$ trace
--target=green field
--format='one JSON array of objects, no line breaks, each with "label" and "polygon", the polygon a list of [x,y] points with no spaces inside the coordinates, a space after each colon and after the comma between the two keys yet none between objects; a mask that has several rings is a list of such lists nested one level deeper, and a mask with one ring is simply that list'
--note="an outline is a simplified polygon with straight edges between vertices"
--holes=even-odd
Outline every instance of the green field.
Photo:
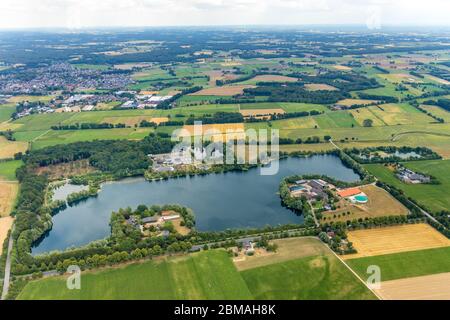
[{"label": "green field", "polygon": [[216,299],[220,300],[235,299],[374,299],[375,297],[327,248],[323,254],[278,263],[238,272],[227,252],[223,250],[214,250],[156,261],[150,261],[129,265],[122,268],[111,268],[96,272],[86,272],[81,277],[81,290],[67,290],[65,278],[61,277],[37,280],[29,283],[18,297],[20,299],[153,299],[157,300],[172,299]]},{"label": "green field", "polygon": [[151,128],[122,128],[120,129],[103,129],[81,130],[71,130],[49,131],[38,137],[32,143],[32,149],[38,149],[59,144],[66,144],[81,141],[106,140],[135,139],[139,140],[147,136],[151,132],[155,130]]},{"label": "green field", "polygon": [[407,168],[419,172],[431,175],[437,178],[441,183],[437,185],[429,184],[407,184],[397,179],[394,173],[381,164],[375,164],[365,165],[366,169],[380,180],[404,191],[407,196],[412,198],[425,207],[434,212],[450,209],[450,199],[449,195],[450,185],[450,160],[433,160],[431,161],[418,161],[403,163]]},{"label": "green field", "polygon": [[0,123],[1,123],[10,119],[12,114],[16,111],[14,110],[16,109],[14,104],[7,104],[3,105],[0,105]]},{"label": "green field", "polygon": [[12,160],[10,161],[4,161],[0,162],[0,180],[15,181],[16,177],[15,173],[17,168],[18,168],[23,164],[21,160]]},{"label": "green field", "polygon": [[233,265],[226,251],[216,250],[158,262],[151,261],[140,264],[133,264],[120,269],[111,269],[95,273],[84,274],[81,279],[81,290],[67,290],[65,279],[47,279],[29,283],[18,298],[23,299],[142,299],[156,300],[179,299],[214,299],[218,300],[233,299],[251,299],[252,297],[245,283]]},{"label": "green field", "polygon": [[334,299],[342,300],[343,299],[375,299],[374,295],[360,282],[351,273],[338,259],[331,254],[309,257],[299,259],[243,271],[242,275],[255,299],[263,299],[304,300],[321,299],[325,300]]},{"label": "green field", "polygon": [[360,275],[363,279],[368,277],[367,270],[368,266],[373,265],[379,266],[381,270],[381,280],[384,281],[393,280],[403,278],[420,276],[441,273],[450,272],[450,247],[445,247],[443,248],[429,249],[384,255],[347,260],[348,265]]}]

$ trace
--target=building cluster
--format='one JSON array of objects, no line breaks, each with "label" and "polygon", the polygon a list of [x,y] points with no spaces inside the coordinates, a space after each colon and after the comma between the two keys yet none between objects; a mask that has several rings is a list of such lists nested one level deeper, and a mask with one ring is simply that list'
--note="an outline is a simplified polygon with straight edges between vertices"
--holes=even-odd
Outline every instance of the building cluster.
[{"label": "building cluster", "polygon": [[[120,106],[121,108],[126,109],[152,109],[157,108],[158,105],[164,101],[171,99],[172,97],[171,95],[161,96],[153,94],[145,94],[137,95],[136,92],[127,91],[127,96],[134,95],[134,99],[129,99]],[[123,95],[124,91],[118,93]]]},{"label": "building cluster", "polygon": [[0,74],[0,93],[9,94],[7,93],[22,94],[46,94],[50,91],[61,90],[68,91],[88,89],[96,89],[113,90],[123,88],[133,83],[133,81],[130,76],[121,72],[108,72],[97,70],[81,68],[77,68],[70,64],[66,63],[61,63],[48,66],[35,68],[19,68],[12,72]]},{"label": "building cluster", "polygon": [[140,230],[145,236],[145,230],[153,230],[159,232],[159,236],[166,237],[170,235],[170,233],[168,230],[164,230],[163,228],[166,222],[181,220],[183,218],[179,214],[173,211],[164,211],[159,215],[151,216],[140,219],[134,216],[130,216],[125,222],[129,225],[135,228]]},{"label": "building cluster", "polygon": [[193,165],[200,170],[210,170],[210,164],[215,162],[215,160],[223,160],[223,152],[216,149],[210,152],[203,148],[195,148],[187,147],[180,150],[175,150],[170,153],[165,154],[149,155],[153,163],[152,169],[156,172],[172,172],[181,169],[187,165]]},{"label": "building cluster", "polygon": [[415,172],[409,169],[402,167],[397,170],[396,176],[402,181],[406,183],[417,184],[423,184],[430,183],[431,181],[431,177],[418,173]]},{"label": "building cluster", "polygon": [[289,186],[290,194],[295,197],[300,197],[304,196],[308,200],[323,200],[327,201],[329,197],[326,191],[328,189],[335,189],[335,186],[321,179],[315,179],[311,180],[300,180],[296,181],[293,185]]}]

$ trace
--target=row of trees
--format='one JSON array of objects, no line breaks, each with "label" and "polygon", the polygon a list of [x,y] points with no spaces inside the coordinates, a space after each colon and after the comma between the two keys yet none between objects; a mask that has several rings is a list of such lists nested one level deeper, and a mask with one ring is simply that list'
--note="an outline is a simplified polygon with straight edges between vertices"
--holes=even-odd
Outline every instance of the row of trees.
[{"label": "row of trees", "polygon": [[[442,159],[440,158],[442,157],[430,149],[425,147],[410,147],[404,146],[400,147],[392,146],[380,146],[378,147],[369,147],[361,149],[354,148],[348,149],[344,149],[344,152],[360,163],[387,163],[405,161]],[[381,152],[387,155],[380,155]]]}]

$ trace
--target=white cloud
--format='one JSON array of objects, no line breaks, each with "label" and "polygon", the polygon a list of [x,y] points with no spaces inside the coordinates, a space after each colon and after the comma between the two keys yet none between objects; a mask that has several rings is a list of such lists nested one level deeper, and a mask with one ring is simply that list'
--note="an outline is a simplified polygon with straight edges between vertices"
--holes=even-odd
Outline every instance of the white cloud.
[{"label": "white cloud", "polygon": [[47,27],[143,26],[180,25],[283,24],[364,24],[373,17],[373,13],[377,12],[376,20],[383,24],[438,25],[449,25],[448,12],[450,12],[450,1],[445,0],[281,0],[0,0],[0,28]]}]

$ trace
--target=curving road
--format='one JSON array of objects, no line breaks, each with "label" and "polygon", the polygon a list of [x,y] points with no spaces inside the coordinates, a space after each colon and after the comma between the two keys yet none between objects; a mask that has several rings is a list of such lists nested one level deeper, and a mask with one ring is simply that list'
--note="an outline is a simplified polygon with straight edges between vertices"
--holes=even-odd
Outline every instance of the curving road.
[{"label": "curving road", "polygon": [[11,253],[13,245],[13,240],[12,235],[14,227],[15,226],[13,226],[9,240],[7,251],[7,256],[5,268],[5,273],[4,277],[3,288],[1,298],[1,300],[5,300],[8,293],[10,282],[11,261]]}]

